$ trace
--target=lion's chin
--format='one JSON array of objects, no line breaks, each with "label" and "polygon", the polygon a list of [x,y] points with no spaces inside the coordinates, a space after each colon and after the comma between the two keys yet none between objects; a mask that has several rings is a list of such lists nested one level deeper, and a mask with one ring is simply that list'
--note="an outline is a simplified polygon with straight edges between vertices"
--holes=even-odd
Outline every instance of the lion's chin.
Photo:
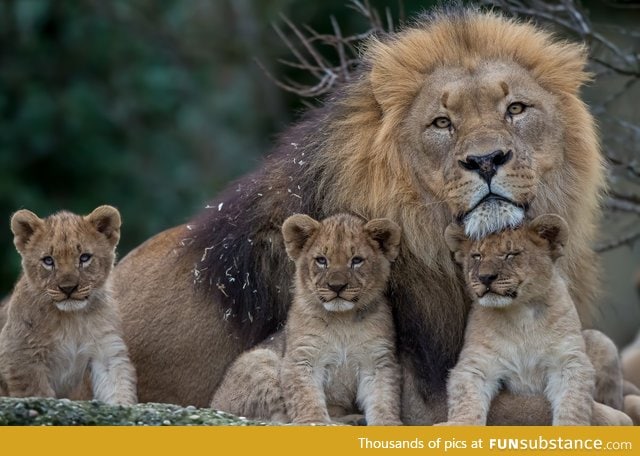
[{"label": "lion's chin", "polygon": [[463,221],[466,236],[474,240],[481,239],[492,233],[500,231],[509,228],[513,228],[519,225],[523,222],[525,215],[525,209],[515,205],[503,199],[496,199],[492,198],[486,200],[480,204],[470,212],[464,216]]},{"label": "lion's chin", "polygon": [[56,307],[61,311],[66,312],[73,312],[82,310],[86,308],[89,299],[78,300],[72,299],[68,299],[61,301],[55,303]]},{"label": "lion's chin", "polygon": [[499,308],[503,308],[509,306],[513,302],[513,298],[506,296],[500,295],[490,292],[477,299],[479,304],[484,307]]},{"label": "lion's chin", "polygon": [[325,309],[330,312],[344,312],[352,310],[354,307],[354,303],[349,301],[344,300],[339,298],[332,299],[334,300],[322,303]]}]

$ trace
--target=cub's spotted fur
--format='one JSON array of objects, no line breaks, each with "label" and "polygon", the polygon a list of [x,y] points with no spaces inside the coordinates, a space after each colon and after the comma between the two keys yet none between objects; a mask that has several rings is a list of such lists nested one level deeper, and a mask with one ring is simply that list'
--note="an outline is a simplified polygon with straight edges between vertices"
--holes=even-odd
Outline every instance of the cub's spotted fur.
[{"label": "cub's spotted fur", "polygon": [[[469,292],[474,302],[467,324],[464,345],[457,364],[450,374],[448,385],[448,424],[485,425],[491,400],[502,387],[521,395],[545,394],[552,407],[552,424],[557,425],[584,425],[606,423],[630,424],[629,418],[621,412],[594,401],[594,397],[617,408],[622,408],[622,379],[616,347],[604,335],[596,331],[582,331],[579,318],[556,261],[561,255],[568,236],[566,221],[557,215],[541,215],[526,226],[490,235],[479,241],[469,240],[458,225],[450,225],[445,232],[445,238],[457,261],[462,264]],[[587,352],[585,339],[600,366],[606,373],[598,378]]]},{"label": "cub's spotted fur", "polygon": [[63,211],[42,220],[29,210],[20,210],[10,219],[15,245],[22,258],[23,274],[16,285],[8,305],[6,322],[0,333],[0,375],[3,393],[16,397],[38,396],[51,397],[72,397],[84,387],[84,382],[90,378],[94,398],[112,404],[132,404],[136,402],[136,388],[135,373],[122,338],[120,319],[111,296],[109,277],[115,258],[115,249],[119,239],[121,221],[119,212],[111,206],[101,206],[85,217]]},{"label": "cub's spotted fur", "polygon": [[348,420],[362,411],[369,425],[400,425],[400,372],[395,353],[395,335],[391,310],[384,296],[392,262],[397,258],[400,240],[400,227],[390,220],[378,219],[366,222],[354,216],[343,214],[330,217],[320,222],[299,213],[286,219],[282,228],[287,253],[296,264],[294,297],[284,330],[239,358],[229,369],[212,402],[211,407],[248,417],[295,423],[329,423],[333,419]]}]

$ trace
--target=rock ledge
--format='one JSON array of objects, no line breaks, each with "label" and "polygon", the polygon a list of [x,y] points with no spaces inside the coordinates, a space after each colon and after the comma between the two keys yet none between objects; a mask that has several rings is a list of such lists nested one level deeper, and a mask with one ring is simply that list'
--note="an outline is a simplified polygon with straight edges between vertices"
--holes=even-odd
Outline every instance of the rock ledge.
[{"label": "rock ledge", "polygon": [[98,401],[73,401],[66,399],[26,398],[0,398],[0,425],[94,425],[123,426],[146,425],[151,426],[174,425],[232,425],[236,426],[259,425],[265,424],[208,409],[199,409],[191,406],[185,408],[168,404],[148,403],[131,406],[111,406]]}]

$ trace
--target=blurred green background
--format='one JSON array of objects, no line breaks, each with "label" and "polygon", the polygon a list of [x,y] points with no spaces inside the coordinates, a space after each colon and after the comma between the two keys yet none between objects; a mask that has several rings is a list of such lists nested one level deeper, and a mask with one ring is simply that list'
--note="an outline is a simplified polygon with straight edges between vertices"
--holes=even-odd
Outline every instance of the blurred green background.
[{"label": "blurred green background", "polygon": [[[27,207],[43,217],[62,208],[86,214],[99,204],[113,204],[121,210],[124,223],[119,251],[121,256],[153,234],[187,220],[228,181],[257,166],[278,133],[295,118],[303,106],[301,99],[276,87],[254,61],[258,58],[277,78],[301,76],[276,61],[291,55],[269,24],[281,22],[281,12],[300,25],[306,23],[320,31],[330,31],[330,15],[335,15],[345,34],[366,30],[368,22],[339,0],[318,2],[286,0],[173,0],[97,1],[18,0],[0,2],[0,221],[0,290],[0,296],[8,293],[19,272],[19,257],[13,247],[8,223],[11,212]],[[637,323],[640,317],[631,285],[631,271],[638,266],[638,247],[622,247],[622,254],[607,262],[624,265],[609,299],[633,303],[629,311]],[[627,40],[640,40],[640,10],[613,8],[609,2],[584,2],[595,22],[622,24],[633,32]],[[627,311],[618,310],[604,320],[620,342],[628,339],[634,328]],[[434,1],[403,1],[403,9],[408,17],[430,6]],[[398,1],[371,1],[382,10],[386,7],[398,18]],[[595,85],[586,96],[593,99],[609,94],[607,87]],[[640,98],[636,89],[634,101],[627,97],[622,101],[637,112]],[[619,320],[627,320],[627,326],[619,326]]]}]

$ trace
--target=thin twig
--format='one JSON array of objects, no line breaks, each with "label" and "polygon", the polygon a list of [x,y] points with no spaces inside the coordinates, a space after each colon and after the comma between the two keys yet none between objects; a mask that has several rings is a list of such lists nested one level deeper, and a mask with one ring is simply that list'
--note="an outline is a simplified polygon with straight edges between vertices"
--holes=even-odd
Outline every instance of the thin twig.
[{"label": "thin twig", "polygon": [[601,253],[610,250],[614,249],[623,245],[631,245],[640,239],[640,231],[637,231],[620,237],[598,245],[595,247],[595,251]]},{"label": "thin twig", "polygon": [[[283,65],[308,73],[316,80],[312,83],[303,83],[284,78],[276,79],[265,67],[262,63],[257,62],[269,79],[282,89],[302,97],[318,97],[330,91],[336,84],[347,82],[351,79],[353,72],[360,62],[358,51],[358,46],[365,40],[375,34],[391,33],[394,29],[393,19],[390,10],[385,10],[386,29],[377,10],[371,6],[368,0],[351,0],[347,5],[364,17],[370,23],[366,32],[344,35],[335,17],[331,16],[330,21],[333,30],[333,34],[320,34],[308,25],[299,27],[282,14],[281,18],[291,36],[288,36],[282,28],[274,24],[274,30],[292,54],[294,60],[286,59],[278,61]],[[326,47],[334,50],[337,57],[338,63],[331,63],[320,49]]]},{"label": "thin twig", "polygon": [[632,213],[640,216],[640,204],[627,200],[613,197],[609,197],[606,203],[606,207],[612,210],[622,212]]}]

